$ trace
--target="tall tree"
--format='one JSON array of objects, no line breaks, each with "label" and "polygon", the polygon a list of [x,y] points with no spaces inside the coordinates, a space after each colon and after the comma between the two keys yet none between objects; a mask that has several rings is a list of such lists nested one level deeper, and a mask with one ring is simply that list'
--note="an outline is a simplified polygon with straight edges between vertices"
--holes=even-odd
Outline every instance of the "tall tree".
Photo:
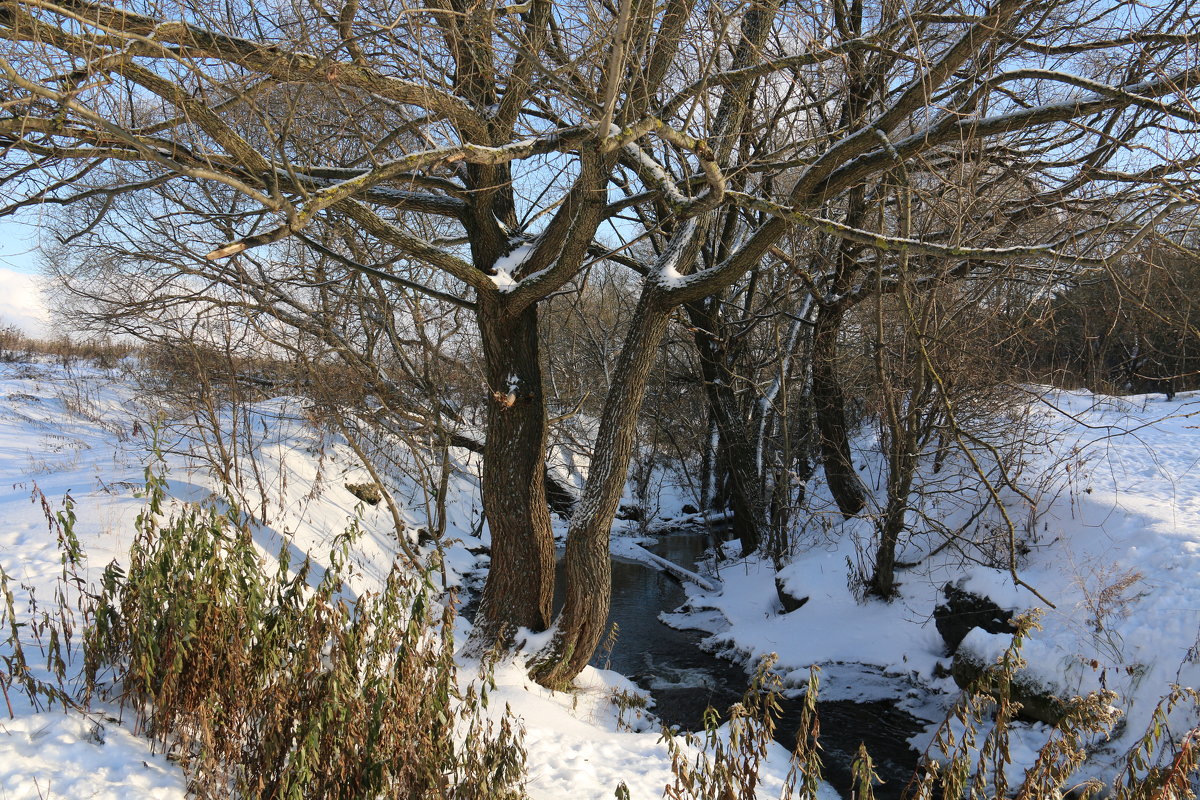
[{"label": "tall tree", "polygon": [[[78,245],[99,232],[111,207],[151,194],[146,223],[172,224],[194,253],[181,286],[200,297],[218,282],[236,286],[255,260],[286,266],[286,248],[301,241],[339,264],[325,280],[344,281],[353,272],[416,291],[471,310],[479,338],[487,413],[482,495],[493,539],[493,561],[483,599],[481,639],[515,627],[549,625],[553,559],[543,473],[547,415],[538,339],[539,306],[602,258],[626,265],[641,277],[641,291],[603,407],[587,486],[569,524],[566,605],[534,674],[547,685],[565,685],[584,667],[605,628],[609,596],[608,533],[624,484],[638,414],[656,348],[675,309],[721,291],[766,261],[785,234],[796,226],[817,228],[839,246],[834,295],[854,289],[854,271],[876,269],[872,253],[905,252],[983,263],[1055,261],[1094,266],[1156,230],[1187,190],[1182,179],[1195,164],[1196,47],[1192,4],[1181,0],[1129,14],[1120,3],[1098,7],[1076,0],[840,2],[805,9],[759,0],[732,7],[686,0],[608,4],[538,0],[517,4],[436,0],[420,7],[400,2],[195,3],[169,11],[143,0],[117,4],[87,0],[0,0],[0,132],[7,211],[49,202],[94,209],[73,234]],[[1000,167],[1043,175],[1041,193],[1012,211],[983,247],[948,229],[924,239],[898,235],[885,223],[892,211],[869,188],[883,172],[945,175],[982,151]],[[1080,204],[1120,214],[1096,229],[1064,232],[1026,224]],[[714,261],[700,258],[723,208],[738,209],[728,245]],[[766,151],[738,146],[768,119],[779,135]],[[378,256],[365,264],[330,233],[348,230]],[[783,85],[804,87],[783,115],[771,105]],[[656,256],[642,259],[632,244],[654,239]],[[250,314],[275,313],[277,300],[246,305]],[[151,250],[130,266],[156,261]]]}]

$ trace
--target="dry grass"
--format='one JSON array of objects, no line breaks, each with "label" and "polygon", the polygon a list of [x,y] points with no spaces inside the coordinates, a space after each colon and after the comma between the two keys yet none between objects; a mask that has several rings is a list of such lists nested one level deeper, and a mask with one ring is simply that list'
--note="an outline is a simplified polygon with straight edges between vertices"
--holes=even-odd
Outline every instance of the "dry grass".
[{"label": "dry grass", "polygon": [[87,362],[106,368],[114,367],[124,358],[137,350],[134,345],[105,339],[90,339],[78,340],[65,336],[50,338],[40,338],[28,336],[15,325],[4,325],[0,322],[0,362],[17,363],[29,362],[38,357],[48,358],[64,365]]},{"label": "dry grass", "polygon": [[[77,678],[68,673],[74,619],[67,592],[60,592],[48,613],[33,607],[19,616],[7,576],[0,572],[0,629],[7,630],[0,684],[6,699],[11,687],[32,697],[36,708],[58,705],[84,710],[97,694],[121,703],[138,729],[183,764],[196,797],[476,800],[523,797],[524,755],[519,727],[510,714],[486,714],[488,680],[460,687],[451,638],[454,616],[453,597],[444,603],[433,581],[437,562],[418,575],[396,566],[379,591],[351,598],[342,584],[348,549],[360,531],[353,524],[336,543],[323,576],[312,585],[313,564],[289,565],[285,549],[275,570],[265,569],[241,514],[231,503],[181,506],[168,515],[163,478],[148,470],[146,507],[139,517],[128,570],[109,564],[98,587],[84,587],[75,568],[83,558],[72,533],[72,509],[54,513],[44,504],[63,550],[63,586],[83,590],[83,673]],[[49,667],[47,673],[27,663],[25,645],[37,646]]]}]

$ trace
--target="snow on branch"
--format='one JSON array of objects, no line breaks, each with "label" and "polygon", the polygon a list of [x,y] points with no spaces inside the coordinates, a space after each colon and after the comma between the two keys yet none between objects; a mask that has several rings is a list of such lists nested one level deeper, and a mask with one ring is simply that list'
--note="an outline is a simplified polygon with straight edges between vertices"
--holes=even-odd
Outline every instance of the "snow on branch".
[{"label": "snow on branch", "polygon": [[250,248],[279,241],[306,227],[319,212],[342,201],[364,193],[376,185],[417,169],[441,163],[451,164],[460,161],[476,164],[498,165],[575,145],[591,132],[583,128],[573,128],[496,147],[468,144],[437,148],[404,155],[354,177],[346,179],[313,194],[301,210],[293,215],[286,224],[271,231],[237,240],[210,252],[205,258],[212,260],[224,258]]},{"label": "snow on branch", "polygon": [[695,237],[699,226],[694,217],[686,220],[678,231],[671,238],[666,249],[660,257],[653,273],[658,284],[667,288],[674,288],[684,284],[687,280],[688,276],[682,274],[677,270]]},{"label": "snow on branch", "polygon": [[[681,217],[690,217],[714,208],[725,200],[726,181],[707,142],[680,132],[656,117],[647,117],[621,130],[611,125],[608,136],[601,141],[601,151],[606,153],[620,148],[631,161],[631,165],[643,182],[659,191],[673,213]],[[693,199],[684,195],[668,172],[637,144],[636,140],[651,132],[675,147],[695,153],[699,161],[707,188]]]}]

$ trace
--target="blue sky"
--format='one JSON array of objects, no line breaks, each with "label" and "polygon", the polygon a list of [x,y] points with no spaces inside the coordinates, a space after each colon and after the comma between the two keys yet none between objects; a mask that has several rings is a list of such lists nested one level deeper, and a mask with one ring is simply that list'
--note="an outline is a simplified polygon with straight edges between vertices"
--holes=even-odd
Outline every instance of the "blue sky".
[{"label": "blue sky", "polygon": [[38,254],[35,249],[36,237],[36,228],[29,224],[9,218],[0,220],[0,325],[15,324],[27,333],[40,336],[48,333],[44,325],[48,317],[40,290],[38,275]]},{"label": "blue sky", "polygon": [[21,273],[34,274],[38,273],[38,255],[35,248],[36,240],[36,229],[30,224],[10,218],[0,219],[0,267]]}]

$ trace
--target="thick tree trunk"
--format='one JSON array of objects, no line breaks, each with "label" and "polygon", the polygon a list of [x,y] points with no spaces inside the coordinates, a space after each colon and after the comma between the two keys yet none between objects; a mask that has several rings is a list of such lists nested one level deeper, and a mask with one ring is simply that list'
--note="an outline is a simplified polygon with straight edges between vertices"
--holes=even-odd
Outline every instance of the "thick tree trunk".
[{"label": "thick tree trunk", "polygon": [[[568,517],[573,510],[578,498],[573,488],[556,477],[547,464],[544,472],[545,488],[548,504],[553,511],[562,517]],[[449,444],[454,447],[459,447],[483,456],[486,449],[484,444],[460,433],[449,433]]]},{"label": "thick tree trunk", "polygon": [[537,304],[516,316],[506,316],[498,305],[480,300],[478,319],[484,354],[488,396],[487,430],[482,477],[482,495],[491,537],[491,564],[483,593],[474,643],[487,648],[499,637],[508,637],[518,625],[538,632],[548,627],[552,613],[555,561],[554,545],[545,488],[546,414],[538,347]]},{"label": "thick tree trunk", "polygon": [[542,685],[557,689],[565,688],[587,664],[606,630],[611,598],[610,529],[621,498],[634,445],[637,418],[641,408],[648,376],[669,318],[670,308],[660,303],[655,289],[647,288],[639,302],[632,325],[613,373],[618,377],[609,392],[600,423],[586,489],[571,520],[566,551],[566,594],[564,607],[555,624],[555,639],[533,666],[530,674]]},{"label": "thick tree trunk", "polygon": [[814,327],[812,373],[813,403],[822,460],[828,486],[843,515],[848,518],[858,514],[865,506],[865,498],[853,464],[845,415],[845,400],[837,374],[836,363],[838,348],[837,340],[844,310],[837,306],[825,306],[818,311]]}]

